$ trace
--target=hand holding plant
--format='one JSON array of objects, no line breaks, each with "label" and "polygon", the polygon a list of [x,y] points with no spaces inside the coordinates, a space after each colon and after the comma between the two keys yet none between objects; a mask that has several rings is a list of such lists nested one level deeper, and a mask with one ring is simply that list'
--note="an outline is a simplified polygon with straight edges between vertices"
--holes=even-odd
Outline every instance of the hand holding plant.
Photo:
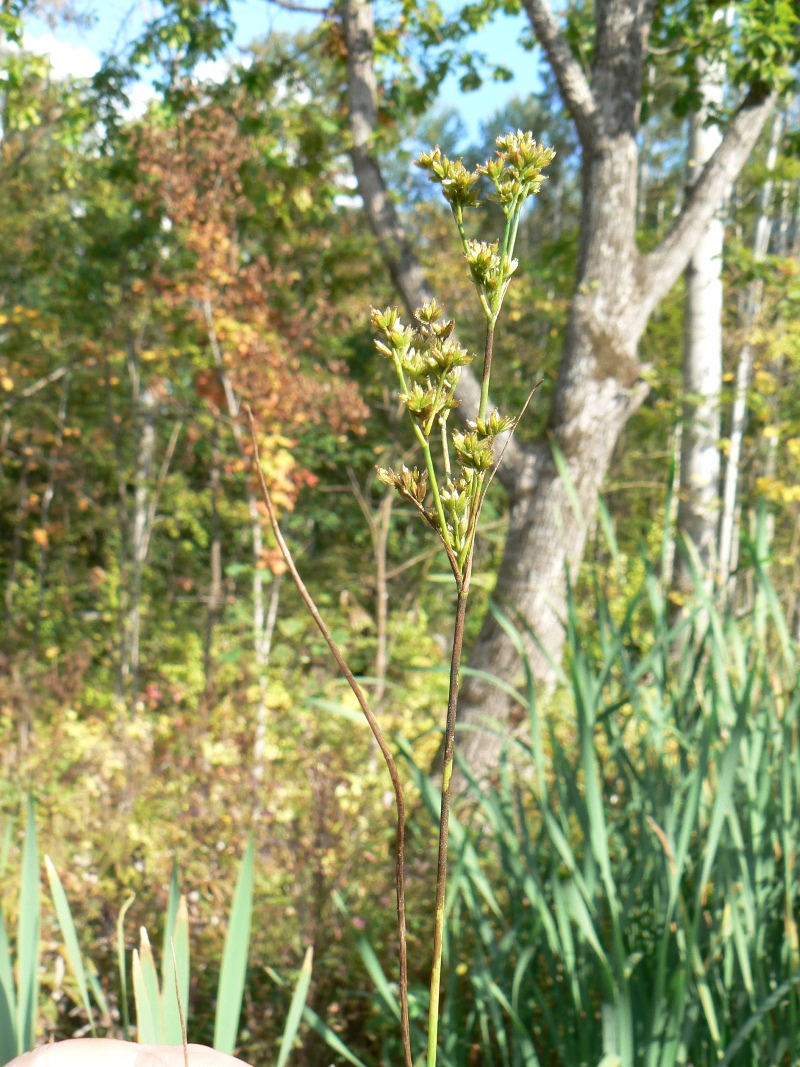
[{"label": "hand holding plant", "polygon": [[[449,160],[438,147],[420,157],[418,164],[440,188],[453,213],[467,263],[486,319],[486,328],[479,410],[463,431],[451,427],[448,416],[459,403],[454,394],[463,368],[475,359],[455,338],[455,323],[443,317],[443,309],[433,300],[414,312],[414,325],[403,325],[398,309],[372,310],[372,323],[380,335],[375,347],[392,363],[400,386],[400,398],[407,410],[423,455],[424,468],[378,469],[380,480],[396,488],[440,537],[458,588],[444,747],[428,1039],[428,1067],[436,1067],[449,818],[460,663],[478,523],[485,496],[517,420],[488,411],[495,328],[510,281],[518,265],[513,255],[525,200],[542,186],[544,170],[556,153],[535,141],[532,134],[519,131],[498,138],[496,155],[474,171],[468,171],[461,160]],[[255,428],[251,414],[251,427],[257,471],[275,538],[301,594],[363,710],[384,757],[394,785],[398,819],[396,876],[400,966],[401,1029],[407,1067],[412,1065],[408,1017],[407,974],[403,862],[404,837],[404,800],[396,764],[364,693],[343,658],[299,574],[280,529],[260,463]],[[467,238],[463,211],[478,206],[478,185],[483,175],[493,186],[491,197],[501,205],[506,220],[502,238],[489,244]]]}]

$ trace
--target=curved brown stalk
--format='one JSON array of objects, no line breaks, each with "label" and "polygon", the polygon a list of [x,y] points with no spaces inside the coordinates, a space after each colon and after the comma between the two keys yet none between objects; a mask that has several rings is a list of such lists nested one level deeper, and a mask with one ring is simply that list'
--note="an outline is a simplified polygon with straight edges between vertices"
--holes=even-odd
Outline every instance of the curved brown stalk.
[{"label": "curved brown stalk", "polygon": [[364,693],[339,649],[296,567],[292,554],[282,534],[261,466],[254,418],[250,406],[246,405],[253,451],[253,459],[272,530],[286,565],[305,604],[327,644],[338,666],[354,694],[364,714],[374,738],[381,752],[393,785],[397,817],[396,858],[396,882],[400,977],[401,1033],[407,1067],[413,1066],[411,1050],[408,1011],[408,981],[405,909],[404,850],[405,836],[405,802],[397,766],[379,723],[370,706]]}]

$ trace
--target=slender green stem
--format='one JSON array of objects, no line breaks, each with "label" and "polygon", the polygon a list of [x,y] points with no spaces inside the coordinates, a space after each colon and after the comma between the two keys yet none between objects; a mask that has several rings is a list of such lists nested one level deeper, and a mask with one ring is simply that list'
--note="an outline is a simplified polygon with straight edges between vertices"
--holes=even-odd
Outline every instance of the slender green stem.
[{"label": "slender green stem", "polygon": [[[468,248],[468,240],[463,223],[463,214],[461,208],[453,207],[453,214],[455,219],[465,255],[467,254]],[[487,319],[491,319],[493,313],[486,296],[484,288],[482,284],[470,271],[474,283],[482,306]]]},{"label": "slender green stem", "polygon": [[464,251],[466,252],[468,247],[468,241],[463,223],[463,212],[460,206],[453,208],[453,212]]},{"label": "slender green stem", "polygon": [[446,477],[449,481],[452,480],[451,466],[449,450],[449,446],[446,423],[449,412],[445,412],[440,418],[443,461]]},{"label": "slender green stem", "polygon": [[486,336],[484,358],[479,414],[479,418],[485,419],[488,404],[489,386],[491,371],[495,323],[493,319],[489,319]]},{"label": "slender green stem", "polygon": [[517,236],[521,215],[522,206],[521,204],[515,208],[513,219],[513,227],[511,233],[511,237],[508,248],[508,257],[509,259],[513,258]]},{"label": "slender green stem", "polygon": [[504,263],[508,252],[509,244],[509,240],[511,233],[512,221],[514,208],[513,205],[506,215],[506,221],[501,249],[500,255],[501,263]]},{"label": "slender green stem", "polygon": [[467,532],[459,558],[459,565],[463,570],[466,565],[466,561],[471,558],[482,501],[481,491],[485,477],[484,473],[474,472],[469,512],[470,518]]},{"label": "slender green stem", "polygon": [[449,697],[445,735],[436,892],[433,961],[430,988],[427,1067],[436,1067],[444,924],[445,899],[447,876],[447,856],[456,717],[460,667],[469,587],[469,570],[459,588],[451,663]]},{"label": "slender green stem", "polygon": [[[515,203],[507,216],[506,224],[501,253],[501,262],[504,275],[509,262],[513,257],[521,214],[521,205]],[[491,309],[495,323],[498,316],[511,279],[510,274],[501,285],[496,289]]]},{"label": "slender green stem", "polygon": [[436,417],[438,406],[444,386],[445,376],[442,375],[437,384],[433,407],[434,409],[429,421],[426,426],[424,432],[426,439],[431,434]]},{"label": "slender green stem", "polygon": [[405,833],[405,798],[396,762],[378,721],[365,695],[321,615],[296,566],[293,556],[283,535],[265,479],[261,462],[255,423],[251,409],[246,405],[253,451],[253,464],[261,489],[271,527],[281,553],[298,591],[365,715],[370,729],[384,759],[394,790],[397,819],[395,866],[401,1013],[401,1035],[404,1051],[405,1067],[413,1067],[409,1022],[407,944],[405,908],[405,872],[404,855]]},{"label": "slender green stem", "polygon": [[407,393],[408,389],[403,369],[399,359],[395,356],[393,361],[403,393]]},{"label": "slender green stem", "polygon": [[428,440],[419,426],[415,422],[414,429],[423,451],[425,457],[426,467],[428,474],[429,485],[433,493],[436,511],[441,527],[441,535],[444,542],[451,547],[448,531],[432,456]]}]

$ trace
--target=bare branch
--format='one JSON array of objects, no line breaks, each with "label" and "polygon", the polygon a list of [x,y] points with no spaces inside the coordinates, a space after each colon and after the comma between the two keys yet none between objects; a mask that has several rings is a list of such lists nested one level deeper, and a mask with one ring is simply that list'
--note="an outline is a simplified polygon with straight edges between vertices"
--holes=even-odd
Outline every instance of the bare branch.
[{"label": "bare branch", "polygon": [[326,16],[330,15],[330,8],[327,7],[323,8],[308,6],[292,2],[292,0],[268,0],[268,2],[287,10],[296,12]]},{"label": "bare branch", "polygon": [[741,170],[751,153],[777,97],[774,92],[767,95],[751,89],[729,122],[723,140],[687,194],[682,211],[661,243],[653,252],[641,258],[641,273],[639,288],[641,297],[638,315],[642,323],[646,322],[652,312],[670,290],[687,264],[703,231],[721,204],[729,187]]},{"label": "bare branch", "polygon": [[156,513],[183,424],[180,419],[174,426],[161,465],[155,491],[152,495],[146,519],[143,556],[145,564],[148,560],[153,528],[155,523]]},{"label": "bare branch", "polygon": [[575,123],[582,145],[587,149],[593,146],[599,135],[597,109],[592,90],[582,68],[573,55],[568,43],[561,32],[556,19],[547,0],[522,0],[535,34],[544,51],[556,79],[563,102]]},{"label": "bare branch", "polygon": [[64,377],[72,368],[72,364],[67,364],[56,369],[46,376],[38,380],[30,386],[20,392],[20,397],[28,398],[34,395],[42,389]]}]

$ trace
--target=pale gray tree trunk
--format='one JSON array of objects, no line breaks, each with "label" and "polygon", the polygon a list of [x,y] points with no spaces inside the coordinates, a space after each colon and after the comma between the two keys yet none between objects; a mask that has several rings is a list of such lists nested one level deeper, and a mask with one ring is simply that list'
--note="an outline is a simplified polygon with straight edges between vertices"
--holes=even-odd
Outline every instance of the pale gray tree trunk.
[{"label": "pale gray tree trunk", "polygon": [[[738,357],[723,492],[723,499],[718,551],[720,583],[728,585],[729,595],[733,597],[738,554],[738,539],[735,534],[737,523],[737,498],[742,447],[747,423],[747,399],[752,369],[752,348],[747,335]],[[762,261],[768,252],[772,226],[771,209],[774,181],[770,176],[762,188],[761,207],[754,238],[754,259]],[[763,286],[759,278],[749,284],[744,303],[743,325],[746,332],[751,330],[760,312]],[[778,111],[772,124],[771,137],[766,163],[768,175],[775,171],[783,128],[783,115]]]},{"label": "pale gray tree trunk", "polygon": [[384,492],[377,507],[373,509],[371,504],[369,480],[365,488],[361,486],[352,468],[348,468],[348,477],[355,497],[369,528],[372,543],[375,568],[375,613],[376,641],[374,702],[376,707],[380,707],[385,694],[388,665],[388,619],[389,597],[387,570],[387,555],[394,497],[394,490]]},{"label": "pale gray tree trunk", "polygon": [[[534,672],[539,679],[548,679],[563,647],[566,574],[576,575],[599,491],[622,427],[646,395],[637,346],[651,314],[686,267],[694,247],[750,153],[775,99],[757,88],[749,92],[729,122],[723,141],[685,197],[682,208],[660,246],[645,256],[636,246],[639,111],[643,67],[655,0],[597,0],[594,60],[591,84],[570,49],[546,0],[524,0],[524,5],[578,131],[582,148],[582,204],[576,284],[548,432],[564,456],[579,504],[576,514],[554,461],[548,437],[526,447],[514,441],[498,473],[509,496],[509,531],[494,596],[535,631],[537,642],[525,637]],[[414,255],[370,144],[376,121],[376,85],[371,56],[374,36],[371,4],[358,0],[345,0],[341,12],[348,53],[348,93],[352,161],[369,222],[381,245],[391,275],[408,309],[418,306],[430,291]],[[519,655],[490,612],[473,647],[469,665],[514,682],[521,671]],[[471,676],[462,689],[458,714],[460,724],[475,727],[495,720],[505,732],[512,712],[508,697]],[[480,729],[461,732],[461,753],[479,774],[495,765],[502,739]],[[462,414],[474,415],[476,379],[462,378]]]},{"label": "pale gray tree trunk", "polygon": [[155,482],[153,478],[155,470],[157,398],[148,387],[141,387],[137,362],[132,357],[129,363],[138,433],[134,474],[134,489],[133,510],[130,527],[130,587],[127,600],[126,639],[123,647],[121,673],[123,684],[129,684],[129,709],[132,717],[136,714],[139,694],[141,643],[142,593],[144,572],[149,556],[157,510],[182,426],[180,420],[174,425]]},{"label": "pale gray tree trunk", "polygon": [[128,636],[125,668],[122,676],[128,678],[130,686],[130,715],[135,715],[137,709],[139,681],[142,580],[147,550],[149,501],[155,454],[156,432],[155,427],[156,401],[150,389],[138,390],[137,382],[138,402],[138,426],[139,430],[134,477],[134,497],[131,552],[132,574],[127,629]]},{"label": "pale gray tree trunk", "polygon": [[214,419],[211,464],[209,483],[211,510],[211,540],[209,558],[210,574],[204,642],[204,677],[203,728],[208,726],[209,705],[213,686],[213,643],[214,631],[222,606],[222,550],[219,505],[221,474],[221,460],[219,416]]},{"label": "pale gray tree trunk", "polygon": [[[716,541],[719,517],[720,437],[720,405],[722,382],[722,322],[723,300],[722,265],[725,225],[721,208],[706,226],[691,257],[685,273],[683,357],[683,395],[681,467],[677,525],[678,537],[688,540],[694,547],[704,575],[710,573],[716,553]],[[719,124],[709,124],[710,116],[723,105],[725,64],[715,63],[704,70],[700,85],[703,107],[691,116],[687,165],[687,186],[692,186],[723,140]],[[679,551],[675,559],[674,584],[677,591],[685,596],[693,591],[694,581],[687,557]]]}]

